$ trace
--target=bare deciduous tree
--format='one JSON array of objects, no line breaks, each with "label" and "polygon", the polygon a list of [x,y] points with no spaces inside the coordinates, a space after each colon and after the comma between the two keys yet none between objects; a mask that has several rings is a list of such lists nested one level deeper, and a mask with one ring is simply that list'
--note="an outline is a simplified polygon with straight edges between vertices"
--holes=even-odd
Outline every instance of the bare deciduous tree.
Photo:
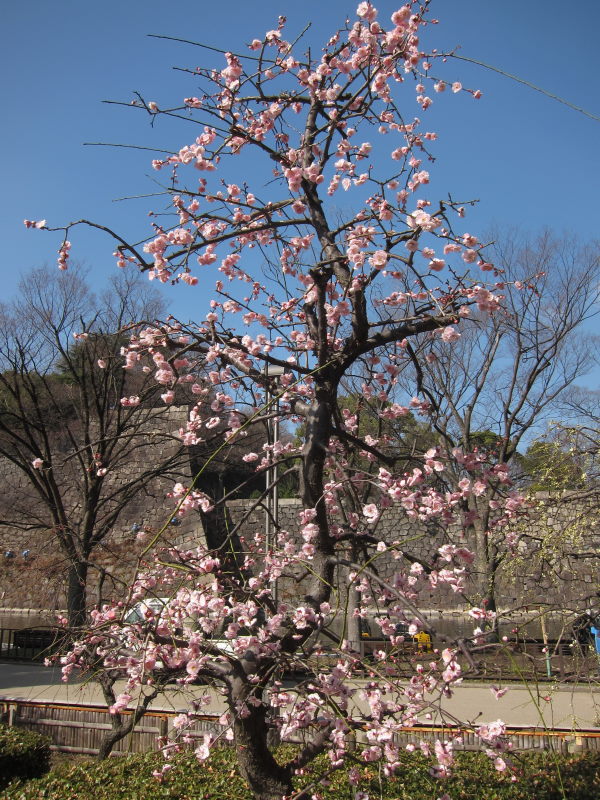
[{"label": "bare deciduous tree", "polygon": [[[451,346],[438,339],[432,346],[422,338],[418,345],[409,345],[413,366],[411,379],[404,375],[404,388],[424,394],[431,402],[433,429],[447,453],[458,447],[467,452],[479,451],[492,467],[508,469],[515,479],[520,475],[519,449],[555,415],[568,391],[592,367],[593,351],[584,324],[597,313],[600,294],[600,254],[597,245],[582,246],[568,237],[558,238],[547,232],[532,240],[514,232],[495,237],[494,263],[501,271],[500,279],[505,281],[503,311],[488,319],[473,315],[462,320],[460,340]],[[476,544],[476,560],[472,599],[495,611],[497,570],[509,550],[505,531],[494,530],[494,501],[507,490],[493,481],[479,493],[471,496],[465,505]],[[468,464],[455,462],[455,468],[444,473],[450,489],[457,490],[461,481],[470,478]],[[418,347],[426,345],[430,350],[426,358],[418,358]]]},{"label": "bare deciduous tree", "polygon": [[122,347],[128,340],[128,327],[135,319],[156,317],[164,310],[158,294],[136,278],[119,276],[98,303],[78,271],[66,274],[39,268],[24,278],[16,301],[0,311],[0,455],[14,466],[21,492],[14,486],[3,504],[0,525],[39,532],[42,547],[57,548],[64,559],[67,582],[67,607],[70,626],[82,625],[86,618],[86,589],[90,570],[97,566],[93,558],[131,501],[156,488],[155,479],[165,475],[175,478],[183,462],[181,443],[172,432],[177,425],[168,421],[168,410],[148,376],[123,369]]}]

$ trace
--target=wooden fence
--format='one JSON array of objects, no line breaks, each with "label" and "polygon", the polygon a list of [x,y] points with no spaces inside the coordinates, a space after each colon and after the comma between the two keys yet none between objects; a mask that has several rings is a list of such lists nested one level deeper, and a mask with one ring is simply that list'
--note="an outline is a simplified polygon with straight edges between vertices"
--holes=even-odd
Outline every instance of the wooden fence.
[{"label": "wooden fence", "polygon": [[[102,736],[111,729],[107,708],[100,706],[89,706],[4,699],[0,701],[0,719],[7,724],[34,730],[51,737],[53,750],[93,755],[97,753]],[[526,728],[508,728],[507,736],[514,750],[551,750],[561,752],[600,751],[600,730],[558,730]],[[114,754],[147,752],[158,749],[158,739],[169,734],[177,712],[160,711],[147,712],[133,732],[115,746]],[[417,726],[408,728],[396,738],[399,744],[406,744],[427,741],[432,743],[437,739],[459,738],[455,749],[477,750],[485,747],[472,729],[455,727]],[[197,720],[189,732],[191,739],[200,739],[206,732],[217,733],[222,730],[216,716],[206,715]]]},{"label": "wooden fence", "polygon": [[[42,701],[37,702],[5,699],[0,701],[0,719],[10,726],[26,728],[48,736],[52,741],[52,749],[67,752],[97,755],[102,737],[112,729],[107,707],[92,705],[62,704]],[[158,748],[158,738],[168,736],[177,712],[161,711],[150,711],[145,714],[132,733],[120,741],[113,750],[117,754],[149,752]],[[206,715],[197,720],[189,732],[191,739],[201,738],[206,732],[217,732],[221,730],[216,716]],[[124,715],[131,713],[125,710]]]},{"label": "wooden fence", "polygon": [[[587,751],[600,751],[600,731],[577,729],[571,730],[506,727],[506,739],[511,743],[512,751],[548,750],[564,753],[577,753]],[[458,738],[455,745],[455,750],[482,750],[487,747],[473,729],[452,727],[419,726],[412,728],[407,728],[405,733],[397,735],[396,740],[398,744],[407,744],[422,741],[433,743],[437,740]]]}]

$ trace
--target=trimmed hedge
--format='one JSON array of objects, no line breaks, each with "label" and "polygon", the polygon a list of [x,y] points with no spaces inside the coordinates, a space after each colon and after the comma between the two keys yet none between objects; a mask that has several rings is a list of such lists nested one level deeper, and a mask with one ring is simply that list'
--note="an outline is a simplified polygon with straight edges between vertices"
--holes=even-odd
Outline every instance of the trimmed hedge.
[{"label": "trimmed hedge", "polygon": [[0,725],[0,788],[5,788],[13,779],[20,779],[24,780],[41,777],[50,770],[50,740],[46,737],[28,730]]},{"label": "trimmed hedge", "polygon": [[[373,799],[396,800],[436,800],[446,793],[453,800],[597,800],[600,796],[600,754],[593,753],[580,756],[559,756],[552,754],[514,754],[511,758],[517,774],[515,782],[508,773],[499,774],[485,755],[477,753],[460,753],[451,778],[436,781],[429,773],[431,762],[418,754],[407,754],[397,776],[389,780],[379,775],[377,768],[361,768],[361,780],[358,789]],[[17,785],[13,784],[1,797],[7,800],[153,800],[164,798],[171,800],[251,800],[251,795],[237,774],[234,752],[225,748],[215,752],[208,762],[199,764],[192,754],[180,755],[173,760],[173,767],[159,782],[151,774],[166,763],[158,753],[114,758],[101,763],[63,764],[44,778]],[[316,786],[310,792],[323,800],[347,800],[355,795],[341,771],[331,775],[327,785]],[[312,783],[308,772],[297,783],[297,789]],[[327,768],[324,760],[319,766]]]}]

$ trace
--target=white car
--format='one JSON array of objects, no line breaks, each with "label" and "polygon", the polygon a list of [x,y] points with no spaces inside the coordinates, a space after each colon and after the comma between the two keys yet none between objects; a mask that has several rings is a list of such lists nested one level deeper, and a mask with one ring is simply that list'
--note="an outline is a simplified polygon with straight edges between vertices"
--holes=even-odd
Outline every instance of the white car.
[{"label": "white car", "polygon": [[[127,614],[124,619],[125,624],[133,624],[145,621],[149,616],[147,612],[150,611],[152,616],[160,618],[169,602],[169,598],[165,597],[147,597],[142,601],[138,602]],[[207,638],[207,642],[218,649],[223,655],[235,655],[235,651],[232,644],[231,640],[221,637]],[[184,628],[188,630],[196,630],[193,618],[190,617],[184,624]],[[175,629],[175,635],[184,633],[181,629]]]},{"label": "white car", "polygon": [[131,609],[128,612],[124,619],[125,624],[133,624],[145,621],[148,617],[147,612],[151,611],[152,615],[160,617],[164,612],[164,610],[169,601],[169,598],[153,597],[149,597],[144,600],[139,602]]}]

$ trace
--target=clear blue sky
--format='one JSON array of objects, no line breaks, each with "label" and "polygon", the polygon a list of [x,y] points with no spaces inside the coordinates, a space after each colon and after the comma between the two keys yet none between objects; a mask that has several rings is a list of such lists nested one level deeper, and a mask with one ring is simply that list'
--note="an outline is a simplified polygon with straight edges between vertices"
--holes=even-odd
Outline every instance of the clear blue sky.
[{"label": "clear blue sky", "polygon": [[[194,93],[194,78],[172,70],[171,66],[223,65],[220,57],[187,45],[147,38],[148,33],[163,33],[234,49],[276,26],[278,13],[288,15],[287,37],[312,20],[311,38],[316,42],[330,34],[358,4],[341,0],[199,2],[176,5],[165,0],[105,0],[99,4],[78,0],[31,0],[27,3],[3,3],[0,56],[2,70],[0,135],[3,152],[0,227],[4,300],[11,295],[23,271],[45,262],[56,263],[57,235],[26,231],[21,220],[46,218],[51,225],[84,217],[113,226],[128,237],[145,232],[151,200],[115,202],[116,198],[153,191],[150,153],[84,146],[84,142],[115,142],[176,149],[190,139],[190,128],[161,118],[153,129],[144,114],[100,102],[104,99],[130,100],[134,89],[166,106]],[[481,205],[469,218],[469,226],[478,231],[493,223],[536,231],[542,226],[575,233],[585,241],[598,235],[598,207],[600,123],[511,81],[466,63],[448,65],[448,77],[483,91],[483,99],[439,97],[430,112],[432,129],[440,133],[436,184],[460,199],[480,198]],[[600,17],[599,0],[582,0],[572,6],[553,0],[433,0],[433,11],[442,23],[430,32],[440,49],[462,45],[461,54],[485,61],[539,85],[600,117],[597,45]],[[114,268],[111,242],[98,235],[74,235],[74,256],[87,261],[99,286]],[[184,317],[192,317],[206,295],[205,289],[172,291],[171,311]],[[385,1],[376,4],[384,20],[400,3]]]}]

